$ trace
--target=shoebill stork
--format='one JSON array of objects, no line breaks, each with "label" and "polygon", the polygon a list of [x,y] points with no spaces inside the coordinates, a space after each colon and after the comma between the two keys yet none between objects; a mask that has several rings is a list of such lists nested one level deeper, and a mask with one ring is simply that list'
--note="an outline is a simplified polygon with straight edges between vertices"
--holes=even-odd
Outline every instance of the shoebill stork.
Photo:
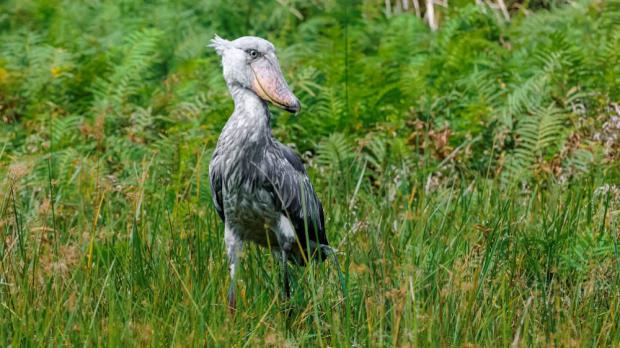
[{"label": "shoebill stork", "polygon": [[236,309],[235,274],[239,264],[239,255],[244,242],[249,241],[271,249],[281,262],[285,293],[288,299],[290,292],[288,261],[304,266],[309,260],[323,260],[334,253],[326,238],[323,208],[300,159],[290,148],[282,144],[273,137],[270,126],[269,104],[296,114],[300,111],[300,102],[292,92],[282,74],[273,44],[261,38],[248,36],[229,41],[215,36],[210,45],[221,56],[224,78],[234,101],[234,110],[221,133],[209,166],[209,171],[213,202],[217,211],[225,226],[224,238],[229,264],[231,282],[228,294],[228,305],[231,310]]}]

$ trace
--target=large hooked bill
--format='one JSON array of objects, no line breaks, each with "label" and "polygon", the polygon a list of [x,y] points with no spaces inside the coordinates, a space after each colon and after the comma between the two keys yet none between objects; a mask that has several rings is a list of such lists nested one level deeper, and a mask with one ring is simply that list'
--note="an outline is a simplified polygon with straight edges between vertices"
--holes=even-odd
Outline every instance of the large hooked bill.
[{"label": "large hooked bill", "polygon": [[269,54],[251,63],[250,67],[252,71],[252,80],[251,82],[253,91],[263,99],[283,109],[296,114],[300,111],[301,106],[299,101],[290,89],[281,71],[276,57],[272,54]]}]

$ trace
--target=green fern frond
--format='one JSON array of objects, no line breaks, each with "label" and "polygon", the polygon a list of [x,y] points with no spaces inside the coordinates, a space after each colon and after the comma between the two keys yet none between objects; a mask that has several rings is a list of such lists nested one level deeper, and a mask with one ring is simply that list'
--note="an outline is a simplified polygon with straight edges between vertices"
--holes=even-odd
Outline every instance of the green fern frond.
[{"label": "green fern frond", "polygon": [[71,140],[76,136],[78,132],[79,126],[83,121],[83,117],[76,115],[64,116],[66,117],[57,118],[52,121],[51,137],[53,146],[61,146],[65,144],[71,144]]},{"label": "green fern frond", "polygon": [[504,181],[526,181],[533,173],[539,163],[545,160],[545,156],[550,150],[559,148],[566,115],[552,104],[546,107],[540,107],[529,111],[529,115],[522,117],[516,126],[515,134],[516,136],[516,145],[515,149],[509,156],[506,162],[506,171],[503,177]]},{"label": "green fern frond", "polygon": [[156,60],[158,52],[158,42],[163,32],[155,29],[146,29],[141,31],[133,33],[126,39],[124,44],[121,49],[121,58],[115,63],[107,77],[101,77],[95,82],[93,91],[96,97],[95,105],[100,108],[109,105],[117,109],[120,108],[129,97],[138,92],[141,87],[140,82],[144,80],[144,75]]},{"label": "green fern frond", "polygon": [[318,164],[323,166],[330,167],[333,169],[340,169],[350,161],[354,153],[354,150],[348,139],[342,133],[334,133],[318,145],[316,159]]}]

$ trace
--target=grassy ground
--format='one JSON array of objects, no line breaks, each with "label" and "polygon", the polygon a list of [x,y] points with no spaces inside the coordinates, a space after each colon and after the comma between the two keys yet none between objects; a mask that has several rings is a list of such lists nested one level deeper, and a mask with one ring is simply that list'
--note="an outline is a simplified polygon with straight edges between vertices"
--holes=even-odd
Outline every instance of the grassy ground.
[{"label": "grassy ground", "polygon": [[1,199],[0,338],[1,345],[120,345],[124,344],[189,346],[234,345],[427,346],[464,346],[472,344],[485,346],[530,345],[583,346],[619,345],[620,341],[617,193],[598,188],[589,180],[571,187],[548,187],[504,193],[495,182],[479,181],[460,187],[441,187],[429,191],[415,185],[407,186],[395,181],[378,190],[326,167],[311,171],[326,206],[329,239],[340,249],[347,290],[343,298],[331,263],[294,271],[294,293],[287,305],[280,298],[277,267],[268,251],[252,246],[246,248],[239,277],[240,297],[238,313],[231,317],[224,303],[228,282],[222,226],[210,204],[204,154],[198,150],[194,166],[171,172],[159,170],[153,157],[135,165],[134,179],[122,184],[98,173],[97,163],[74,163],[74,171],[49,178],[47,187],[29,181],[32,169],[25,165],[12,165],[2,183]]}]

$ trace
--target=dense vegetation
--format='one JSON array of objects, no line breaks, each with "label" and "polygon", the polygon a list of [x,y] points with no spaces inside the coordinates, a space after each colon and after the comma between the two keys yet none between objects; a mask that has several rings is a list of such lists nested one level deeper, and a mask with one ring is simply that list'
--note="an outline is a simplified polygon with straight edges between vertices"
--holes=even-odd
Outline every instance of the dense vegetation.
[{"label": "dense vegetation", "polygon": [[[508,1],[510,22],[488,5],[456,0],[436,9],[440,28],[434,32],[412,11],[385,10],[385,1],[148,1],[127,0],[110,2],[8,0],[0,5],[0,345],[27,345],[240,345],[421,346],[620,345],[619,187],[620,127],[620,3],[616,1]],[[228,315],[225,304],[228,276],[220,223],[211,204],[207,170],[210,153],[232,108],[217,56],[205,46],[215,33],[228,39],[252,33],[275,43],[285,76],[304,106],[299,118],[274,110],[274,135],[300,152],[326,208],[329,237],[341,252],[347,293],[339,293],[338,277],[330,263],[295,271],[294,293],[288,305],[280,300],[277,266],[266,250],[247,247],[240,276],[241,298],[236,316]]]}]

